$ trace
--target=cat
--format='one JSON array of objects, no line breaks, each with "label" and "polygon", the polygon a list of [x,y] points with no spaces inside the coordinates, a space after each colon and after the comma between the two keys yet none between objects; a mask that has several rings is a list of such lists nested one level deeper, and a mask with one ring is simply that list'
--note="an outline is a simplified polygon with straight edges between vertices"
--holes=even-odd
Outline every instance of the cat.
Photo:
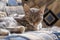
[{"label": "cat", "polygon": [[[24,4],[23,8],[24,8],[24,11],[25,11],[25,16],[21,19],[20,18],[14,18],[18,22],[19,25],[23,25],[25,27],[25,31],[36,31],[37,30],[37,26],[40,22],[43,19],[41,18],[43,15],[44,14],[45,6],[41,7],[40,9],[37,9],[37,11],[35,11],[35,8],[30,8],[27,4]],[[42,16],[41,15],[42,15]]]}]

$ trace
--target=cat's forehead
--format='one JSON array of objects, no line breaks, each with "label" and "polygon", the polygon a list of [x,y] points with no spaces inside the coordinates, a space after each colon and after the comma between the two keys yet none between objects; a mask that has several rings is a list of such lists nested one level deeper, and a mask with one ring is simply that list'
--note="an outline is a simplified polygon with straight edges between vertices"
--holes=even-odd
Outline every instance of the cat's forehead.
[{"label": "cat's forehead", "polygon": [[31,8],[30,11],[35,13],[39,11],[39,9],[35,8]]}]

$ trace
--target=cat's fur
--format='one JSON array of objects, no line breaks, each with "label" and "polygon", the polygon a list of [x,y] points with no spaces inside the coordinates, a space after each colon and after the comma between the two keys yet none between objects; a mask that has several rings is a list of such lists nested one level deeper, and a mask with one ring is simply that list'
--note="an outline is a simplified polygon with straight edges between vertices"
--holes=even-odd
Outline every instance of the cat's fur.
[{"label": "cat's fur", "polygon": [[24,7],[25,15],[22,19],[18,18],[15,18],[15,20],[20,24],[18,25],[23,25],[26,29],[26,31],[33,31],[37,30],[37,26],[40,22],[42,19],[40,16],[42,15],[40,14],[44,14],[45,6],[40,9],[36,12],[34,11],[35,10],[31,11],[29,6],[26,4],[24,4]]}]

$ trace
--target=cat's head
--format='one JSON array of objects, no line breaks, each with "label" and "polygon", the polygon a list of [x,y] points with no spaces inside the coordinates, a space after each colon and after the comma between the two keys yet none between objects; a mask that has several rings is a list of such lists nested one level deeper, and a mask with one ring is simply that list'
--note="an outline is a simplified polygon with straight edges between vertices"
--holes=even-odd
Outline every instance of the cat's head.
[{"label": "cat's head", "polygon": [[26,4],[24,4],[24,8],[26,20],[30,23],[34,25],[38,24],[42,19],[44,13],[45,7],[46,6],[44,6],[39,9],[35,8],[31,8]]}]

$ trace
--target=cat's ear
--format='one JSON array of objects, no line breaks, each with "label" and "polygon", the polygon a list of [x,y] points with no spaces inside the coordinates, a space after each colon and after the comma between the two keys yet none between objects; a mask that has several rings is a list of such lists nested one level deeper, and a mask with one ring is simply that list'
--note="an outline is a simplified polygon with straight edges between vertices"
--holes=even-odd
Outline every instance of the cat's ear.
[{"label": "cat's ear", "polygon": [[40,8],[39,12],[41,13],[39,14],[44,14],[44,13],[46,6],[45,4],[44,6]]},{"label": "cat's ear", "polygon": [[24,8],[23,6],[25,13],[26,11],[26,13],[30,11],[30,7],[26,4],[24,4]]}]

